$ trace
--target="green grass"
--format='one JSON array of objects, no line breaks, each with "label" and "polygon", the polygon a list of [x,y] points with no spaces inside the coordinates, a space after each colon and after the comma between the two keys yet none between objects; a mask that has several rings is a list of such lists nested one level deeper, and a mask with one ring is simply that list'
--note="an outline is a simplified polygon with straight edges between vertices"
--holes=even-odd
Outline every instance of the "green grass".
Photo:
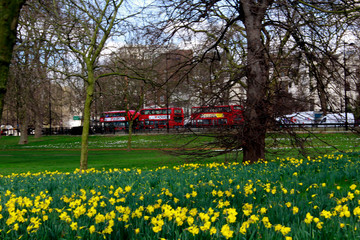
[{"label": "green grass", "polygon": [[[39,150],[17,150],[15,151],[0,151],[0,174],[5,175],[30,171],[31,172],[40,172],[45,170],[50,171],[71,172],[78,168],[79,168],[80,152],[79,150],[47,150],[43,151]],[[142,150],[129,152],[122,150],[98,150],[89,152],[88,167],[91,168],[101,169],[120,168],[118,169],[135,167],[140,168],[154,168],[165,165],[179,164],[180,159],[174,159],[172,156],[164,154],[158,151],[152,151]]]},{"label": "green grass", "polygon": [[[153,169],[164,165],[171,166],[182,164],[185,159],[171,155],[164,150],[172,149],[184,143],[188,137],[180,138],[176,135],[134,135],[132,141],[132,151],[126,151],[127,147],[127,136],[115,136],[90,136],[89,143],[89,149],[88,168],[104,169],[123,168],[144,168]],[[30,135],[28,145],[18,145],[19,137],[8,136],[0,138],[0,174],[5,175],[13,173],[49,171],[71,172],[79,167],[81,139],[79,136],[46,136],[37,139]],[[223,161],[223,158],[209,159],[203,162]]]},{"label": "green grass", "polygon": [[[164,165],[171,166],[178,165],[184,162],[183,158],[173,156],[162,150],[167,149],[173,149],[193,139],[192,135],[134,135],[132,141],[133,151],[125,151],[127,147],[127,135],[95,136],[89,137],[89,154],[88,167],[97,169],[124,168],[147,168],[152,169]],[[32,136],[29,137],[29,143],[25,145],[18,145],[19,137],[9,136],[0,138],[0,174],[5,175],[13,173],[29,172],[53,171],[70,172],[79,167],[81,138],[78,136],[46,136],[37,139]],[[355,134],[341,133],[314,134],[305,134],[299,135],[305,139],[305,153],[311,156],[315,156],[340,150],[340,151],[355,150],[359,149],[359,136]],[[289,138],[278,134],[267,137],[267,159],[270,160],[279,157],[301,157],[296,149],[291,146],[291,142]],[[236,154],[229,154],[224,156],[202,160],[202,162],[225,161],[233,161]],[[205,142],[210,141],[210,137],[200,137],[193,142],[191,146]],[[325,144],[326,141],[329,145]]]}]

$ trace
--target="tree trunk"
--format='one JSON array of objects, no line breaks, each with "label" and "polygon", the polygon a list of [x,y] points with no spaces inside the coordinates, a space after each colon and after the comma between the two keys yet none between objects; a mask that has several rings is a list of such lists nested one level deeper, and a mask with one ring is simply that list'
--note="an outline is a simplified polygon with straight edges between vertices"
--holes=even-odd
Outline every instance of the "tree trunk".
[{"label": "tree trunk", "polygon": [[88,167],[88,142],[90,126],[91,105],[93,98],[95,83],[94,73],[92,67],[90,63],[86,63],[88,64],[88,80],[87,82],[88,84],[86,88],[86,98],[83,113],[83,123],[82,140],[81,149],[80,166],[80,170],[86,170]]},{"label": "tree trunk", "polygon": [[317,83],[317,86],[318,94],[320,102],[321,110],[324,116],[327,114],[328,104],[327,95],[324,87],[323,84],[321,84]]},{"label": "tree trunk", "polygon": [[262,28],[262,22],[267,8],[271,3],[271,1],[262,1],[262,3],[256,3],[250,0],[243,0],[242,3],[244,15],[244,19],[243,21],[246,29],[247,39],[247,66],[246,70],[247,82],[247,92],[246,107],[244,113],[244,118],[245,122],[244,129],[244,133],[243,160],[253,163],[265,158],[265,140],[267,128],[267,124],[269,117],[268,110],[267,91],[269,83],[269,65],[266,56],[266,48],[262,41],[262,36],[261,32]]},{"label": "tree trunk", "polygon": [[1,122],[3,109],[4,99],[7,87],[8,76],[9,72],[9,67],[12,57],[13,48],[16,41],[17,25],[20,11],[22,6],[25,2],[25,0],[0,0],[0,120]]},{"label": "tree trunk", "polygon": [[127,147],[127,151],[131,151],[132,149],[132,134],[133,120],[130,120],[129,123],[129,129],[128,136]]},{"label": "tree trunk", "polygon": [[20,127],[20,139],[18,144],[24,145],[28,143],[28,117],[24,110],[20,115],[21,116],[20,121],[21,122]]},{"label": "tree trunk", "polygon": [[327,114],[328,106],[328,102],[326,90],[327,86],[327,84],[323,83],[327,81],[325,75],[326,75],[326,71],[325,67],[328,61],[325,59],[320,59],[321,64],[318,71],[319,71],[318,76],[316,80],[316,85],[320,102],[321,110],[323,112],[323,116]]},{"label": "tree trunk", "polygon": [[43,118],[42,114],[38,112],[38,114],[34,117],[36,118],[35,121],[35,136],[33,137],[38,138],[42,137],[42,132],[43,122]]}]

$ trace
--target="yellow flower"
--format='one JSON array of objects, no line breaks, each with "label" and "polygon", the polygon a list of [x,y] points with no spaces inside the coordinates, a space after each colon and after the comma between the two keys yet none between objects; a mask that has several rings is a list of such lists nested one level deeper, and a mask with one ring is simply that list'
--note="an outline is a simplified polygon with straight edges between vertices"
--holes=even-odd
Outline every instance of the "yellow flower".
[{"label": "yellow flower", "polygon": [[188,229],[189,232],[193,234],[193,236],[194,236],[199,233],[199,228],[196,226],[190,226]]},{"label": "yellow flower", "polygon": [[190,215],[194,217],[195,217],[197,213],[197,209],[196,208],[192,208],[189,212]]},{"label": "yellow flower", "polygon": [[252,208],[253,208],[252,204],[245,203],[243,207],[243,211],[245,216],[249,216],[252,212]]},{"label": "yellow flower", "polygon": [[95,220],[96,225],[97,224],[105,221],[105,216],[99,213],[99,214],[96,215]]},{"label": "yellow flower", "polygon": [[299,208],[295,206],[294,206],[292,210],[294,215],[298,213],[299,212]]},{"label": "yellow flower", "polygon": [[267,209],[263,207],[260,209],[260,213],[262,214],[265,214],[267,211]]},{"label": "yellow flower", "polygon": [[248,220],[249,223],[257,223],[259,221],[259,217],[256,215],[251,215],[249,219]]},{"label": "yellow flower", "polygon": [[155,226],[152,228],[155,233],[160,232],[162,230],[162,226]]},{"label": "yellow flower", "polygon": [[116,201],[114,198],[110,198],[109,201],[111,205],[114,205]]},{"label": "yellow flower", "polygon": [[126,186],[125,188],[125,192],[130,192],[131,191],[131,187],[130,186]]},{"label": "yellow flower", "polygon": [[281,231],[281,232],[283,235],[284,236],[288,234],[291,230],[291,229],[292,228],[288,227],[283,226],[280,231]]},{"label": "yellow flower", "polygon": [[138,234],[140,231],[140,229],[138,228],[136,229],[135,230],[135,234]]},{"label": "yellow flower", "polygon": [[210,235],[216,234],[217,230],[215,227],[212,227],[210,230]]},{"label": "yellow flower", "polygon": [[211,225],[211,222],[205,222],[203,226],[200,226],[200,229],[203,231],[209,230]]},{"label": "yellow flower", "polygon": [[289,208],[290,208],[292,204],[290,203],[292,202],[288,202],[284,204]]},{"label": "yellow flower", "polygon": [[190,216],[190,217],[187,218],[187,221],[190,227],[194,222],[194,218]]},{"label": "yellow flower", "polygon": [[332,215],[330,211],[323,210],[320,214],[320,216],[322,216],[326,218],[331,218]]},{"label": "yellow flower", "polygon": [[95,231],[95,226],[93,225],[91,226],[90,226],[89,230],[90,234],[94,233]]},{"label": "yellow flower", "polygon": [[318,229],[322,229],[323,225],[322,227],[323,223],[324,222],[318,222],[316,226]]},{"label": "yellow flower", "polygon": [[14,223],[13,230],[16,231],[19,229],[19,226],[17,222],[15,225]]},{"label": "yellow flower", "polygon": [[305,221],[304,219],[305,223],[310,224],[312,222],[313,218],[314,217],[310,215],[312,214],[308,213],[306,215]]},{"label": "yellow flower", "polygon": [[356,207],[353,211],[353,213],[355,216],[360,215],[360,207]]},{"label": "yellow flower", "polygon": [[283,226],[281,224],[277,224],[276,226],[275,224],[275,231],[277,231],[277,232],[281,230]]},{"label": "yellow flower", "polygon": [[77,222],[72,222],[70,226],[72,230],[76,231],[78,229],[78,225]]},{"label": "yellow flower", "polygon": [[246,234],[247,230],[248,229],[244,226],[241,226],[239,232],[244,235]]},{"label": "yellow flower", "polygon": [[269,222],[269,218],[267,217],[263,217],[262,221],[263,223],[266,228],[271,228],[272,224]]},{"label": "yellow flower", "polygon": [[218,197],[222,197],[224,194],[220,189],[217,194],[218,194]]},{"label": "yellow flower", "polygon": [[222,226],[221,231],[222,235],[227,239],[232,238],[230,237],[234,237],[233,236],[234,231],[231,230],[229,226],[229,225],[226,224]]}]

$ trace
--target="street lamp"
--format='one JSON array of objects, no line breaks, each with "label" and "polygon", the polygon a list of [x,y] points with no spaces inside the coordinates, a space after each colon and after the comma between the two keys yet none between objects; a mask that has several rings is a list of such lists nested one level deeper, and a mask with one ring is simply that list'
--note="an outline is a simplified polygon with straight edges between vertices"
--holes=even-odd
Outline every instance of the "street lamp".
[{"label": "street lamp", "polygon": [[346,68],[346,45],[353,46],[354,46],[354,43],[346,43],[345,41],[343,42],[344,46],[344,51],[343,56],[344,60],[344,98],[345,104],[344,102],[345,114],[345,130],[348,131],[348,99],[347,95],[348,87],[347,78],[348,72]]}]

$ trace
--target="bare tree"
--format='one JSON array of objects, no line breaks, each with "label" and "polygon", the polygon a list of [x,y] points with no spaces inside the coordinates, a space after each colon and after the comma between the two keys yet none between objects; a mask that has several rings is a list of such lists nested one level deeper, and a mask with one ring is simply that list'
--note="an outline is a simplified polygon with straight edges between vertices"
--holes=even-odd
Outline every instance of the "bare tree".
[{"label": "bare tree", "polygon": [[[91,114],[90,112],[93,99],[96,81],[102,76],[97,75],[96,70],[100,64],[100,58],[106,46],[106,42],[114,35],[116,28],[120,28],[122,24],[125,25],[126,21],[131,15],[121,16],[120,15],[120,7],[124,5],[124,0],[114,1],[109,0],[103,1],[64,0],[56,2],[53,8],[53,12],[51,18],[54,29],[57,33],[57,37],[64,47],[69,50],[68,56],[73,64],[77,65],[78,71],[73,74],[82,79],[85,83],[85,87],[86,95],[83,112],[83,124],[82,141],[80,165],[81,170],[87,169],[88,149],[88,140]],[[123,11],[121,14],[123,14],[127,11]]]},{"label": "bare tree", "polygon": [[[334,62],[333,54],[337,47],[332,41],[342,39],[329,33],[335,32],[340,35],[343,33],[342,28],[348,24],[356,17],[353,12],[359,8],[354,2],[348,0],[346,4],[340,1],[333,1],[326,3],[319,1],[301,1],[297,2],[268,0],[257,1],[249,0],[219,1],[178,1],[164,0],[162,2],[164,21],[156,26],[162,26],[155,32],[159,35],[163,34],[166,40],[181,36],[192,37],[192,42],[200,41],[204,47],[199,59],[201,62],[209,51],[222,48],[233,56],[233,60],[238,60],[236,67],[229,65],[231,76],[229,81],[236,81],[245,87],[246,95],[244,117],[245,121],[243,127],[232,140],[224,140],[222,146],[233,144],[237,149],[242,148],[244,161],[254,162],[265,158],[265,139],[267,131],[273,127],[276,115],[274,114],[279,92],[282,88],[280,71],[281,60],[299,52],[304,55],[310,70],[315,79],[323,108],[327,108],[324,98],[324,76],[328,76],[331,71],[324,68],[329,61]],[[232,41],[235,50],[239,48],[239,52],[229,50],[226,43],[233,36],[238,36],[237,41]],[[319,62],[320,67],[316,65],[315,61]],[[319,42],[313,41],[320,38]],[[345,20],[345,24],[339,24]],[[234,31],[240,33],[234,35]]]},{"label": "bare tree", "polygon": [[[96,93],[98,99],[101,99],[100,111],[119,110],[125,110],[128,114],[131,109],[138,113],[143,106],[144,100],[144,89],[149,85],[153,85],[152,77],[153,70],[151,65],[152,61],[150,51],[152,51],[149,47],[132,45],[130,46],[124,46],[115,51],[106,59],[106,63],[102,70],[104,75],[110,74],[98,81],[98,87]],[[132,115],[128,115],[130,118],[126,127],[128,130],[128,138],[127,151],[131,150],[133,128],[136,114]]]}]

